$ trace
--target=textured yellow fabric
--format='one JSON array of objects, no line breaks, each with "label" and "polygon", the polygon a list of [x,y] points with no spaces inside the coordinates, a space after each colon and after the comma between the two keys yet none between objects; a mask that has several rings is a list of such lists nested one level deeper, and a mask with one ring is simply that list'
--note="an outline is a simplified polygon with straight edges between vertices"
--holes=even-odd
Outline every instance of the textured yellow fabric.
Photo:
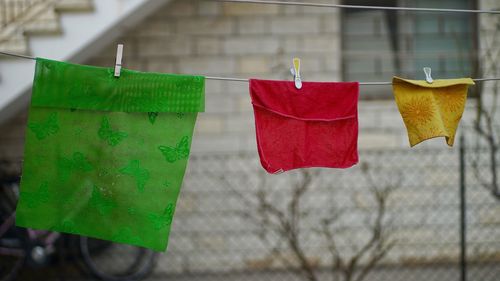
[{"label": "textured yellow fabric", "polygon": [[453,146],[456,131],[464,110],[467,97],[468,85],[474,85],[473,79],[468,78],[437,80],[430,84],[425,81],[419,80],[410,80],[394,77],[393,80],[393,91],[397,105],[401,114],[407,130],[411,147],[412,147],[425,140],[437,137],[445,137],[448,145]]}]

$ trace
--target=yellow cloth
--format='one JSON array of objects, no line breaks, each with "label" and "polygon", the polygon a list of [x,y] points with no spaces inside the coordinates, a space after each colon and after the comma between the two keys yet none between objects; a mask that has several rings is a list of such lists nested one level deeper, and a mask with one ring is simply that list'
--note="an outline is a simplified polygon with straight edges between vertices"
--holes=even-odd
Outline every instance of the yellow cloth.
[{"label": "yellow cloth", "polygon": [[396,102],[406,127],[411,147],[412,147],[425,140],[437,137],[445,137],[448,145],[453,146],[456,131],[464,110],[467,97],[468,85],[474,85],[473,79],[468,78],[437,80],[430,84],[425,81],[419,80],[410,80],[394,77],[393,80],[393,90]]}]

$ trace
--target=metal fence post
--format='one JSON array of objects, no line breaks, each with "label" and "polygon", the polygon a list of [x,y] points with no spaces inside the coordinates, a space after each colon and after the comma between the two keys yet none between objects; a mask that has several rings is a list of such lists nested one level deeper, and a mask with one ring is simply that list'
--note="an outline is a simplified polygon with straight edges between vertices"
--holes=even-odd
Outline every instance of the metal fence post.
[{"label": "metal fence post", "polygon": [[467,273],[466,250],[466,195],[465,158],[465,140],[463,132],[460,137],[460,147],[459,151],[460,165],[459,169],[460,175],[460,281],[467,281]]}]

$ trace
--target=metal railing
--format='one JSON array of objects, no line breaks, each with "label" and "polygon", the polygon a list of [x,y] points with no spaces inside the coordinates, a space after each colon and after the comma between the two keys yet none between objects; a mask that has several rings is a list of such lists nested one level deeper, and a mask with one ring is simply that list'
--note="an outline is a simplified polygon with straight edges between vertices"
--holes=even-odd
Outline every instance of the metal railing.
[{"label": "metal railing", "polygon": [[0,0],[0,27],[2,29],[8,25],[15,23],[19,18],[23,18],[32,8],[39,4],[45,2],[49,2],[46,0]]},{"label": "metal railing", "polygon": [[52,9],[60,0],[0,0],[0,43],[9,45],[10,42],[15,45],[19,44],[19,37],[25,30],[28,27],[34,23],[40,27],[39,23],[44,25],[44,22],[48,21],[52,21],[52,19],[41,19],[41,17],[48,9]]}]

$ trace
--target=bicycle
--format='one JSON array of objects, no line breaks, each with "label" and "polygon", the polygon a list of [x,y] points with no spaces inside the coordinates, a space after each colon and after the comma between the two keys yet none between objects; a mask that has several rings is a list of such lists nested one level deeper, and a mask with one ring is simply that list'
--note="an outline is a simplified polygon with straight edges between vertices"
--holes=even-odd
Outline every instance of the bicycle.
[{"label": "bicycle", "polygon": [[[57,254],[66,253],[82,272],[102,281],[132,281],[141,280],[149,275],[155,267],[158,253],[144,248],[130,246],[79,236],[63,234],[56,232],[19,228],[15,226],[15,209],[19,194],[19,178],[2,176],[0,180],[0,281],[14,281],[24,267],[36,268],[49,267],[56,260]],[[113,262],[112,257],[120,257],[120,263]]]}]

